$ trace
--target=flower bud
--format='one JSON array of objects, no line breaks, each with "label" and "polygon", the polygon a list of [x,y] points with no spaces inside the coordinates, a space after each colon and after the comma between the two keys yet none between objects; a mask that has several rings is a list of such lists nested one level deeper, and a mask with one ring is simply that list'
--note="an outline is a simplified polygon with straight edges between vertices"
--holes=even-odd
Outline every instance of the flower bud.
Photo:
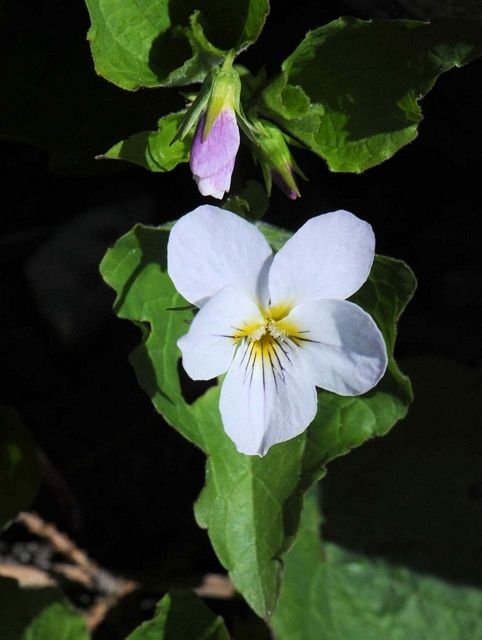
[{"label": "flower bud", "polygon": [[292,156],[286,141],[286,137],[277,126],[266,120],[257,119],[254,123],[258,132],[254,149],[262,170],[268,193],[271,192],[272,181],[292,200],[296,199],[301,196],[294,177],[294,172],[306,179],[303,173],[296,163]]},{"label": "flower bud", "polygon": [[227,70],[219,69],[214,75],[206,109],[198,121],[191,149],[190,160],[190,167],[201,194],[205,196],[210,195],[220,200],[229,189],[236,156],[240,142],[240,136],[236,118],[236,112],[239,107],[240,81],[237,73],[234,69]]},{"label": "flower bud", "polygon": [[196,128],[190,154],[190,167],[201,194],[221,199],[229,189],[236,156],[240,142],[240,137],[236,114],[240,111],[240,95],[241,85],[238,72],[232,66],[235,52],[231,52],[225,60],[222,66],[211,71],[206,78],[198,95],[189,109],[173,141],[184,138],[191,128],[196,124]]}]

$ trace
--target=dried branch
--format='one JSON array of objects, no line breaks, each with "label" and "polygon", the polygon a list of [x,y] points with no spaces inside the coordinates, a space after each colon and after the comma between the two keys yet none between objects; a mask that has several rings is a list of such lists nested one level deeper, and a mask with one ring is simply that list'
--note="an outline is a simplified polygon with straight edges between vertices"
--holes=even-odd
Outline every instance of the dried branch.
[{"label": "dried branch", "polygon": [[[85,587],[100,594],[90,608],[86,611],[85,615],[89,629],[94,629],[104,620],[109,610],[115,606],[120,600],[140,586],[136,582],[119,576],[115,576],[107,570],[101,567],[73,542],[66,534],[61,532],[52,524],[45,521],[37,514],[29,512],[21,512],[16,520],[23,524],[31,533],[48,541],[54,551],[64,556],[70,563],[56,563],[52,565],[50,570],[54,573],[61,574],[71,581],[79,583]],[[18,565],[8,565],[13,568]],[[12,570],[18,573],[18,568]]]}]

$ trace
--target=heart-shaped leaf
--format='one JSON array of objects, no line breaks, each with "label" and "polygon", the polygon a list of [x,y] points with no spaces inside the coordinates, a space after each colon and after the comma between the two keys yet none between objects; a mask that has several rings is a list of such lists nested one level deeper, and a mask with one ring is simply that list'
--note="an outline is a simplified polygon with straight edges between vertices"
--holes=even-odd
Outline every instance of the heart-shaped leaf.
[{"label": "heart-shaped leaf", "polygon": [[211,68],[230,50],[241,51],[255,41],[260,34],[269,11],[269,0],[235,0],[230,2],[228,11],[223,1],[183,0],[138,0],[134,2],[119,2],[115,0],[86,0],[91,20],[91,26],[88,36],[97,73],[120,87],[131,90],[141,87],[172,86],[185,85],[202,81]]},{"label": "heart-shaped leaf", "polygon": [[324,159],[332,171],[360,172],[384,161],[416,137],[418,125],[422,118],[419,100],[430,90],[441,73],[460,66],[482,54],[482,20],[452,19],[435,23],[400,20],[366,21],[350,18],[341,18],[326,25],[310,31],[294,52],[283,62],[281,74],[264,90],[261,108],[287,131]]},{"label": "heart-shaped leaf", "polygon": [[[377,388],[359,398],[343,398],[327,392],[320,392],[318,415],[304,434],[272,448],[263,459],[239,454],[223,430],[218,407],[220,386],[212,387],[191,404],[184,398],[179,373],[180,354],[175,342],[186,332],[192,312],[175,289],[167,273],[166,256],[168,232],[166,227],[155,228],[138,225],[109,250],[100,267],[105,280],[116,292],[115,310],[119,317],[128,319],[139,325],[143,333],[143,342],[130,356],[140,384],[164,418],[184,436],[203,450],[207,456],[206,484],[194,509],[198,523],[208,529],[209,537],[220,560],[228,570],[236,587],[260,616],[269,617],[275,608],[280,581],[281,557],[291,543],[297,531],[303,494],[313,482],[324,474],[327,462],[376,435],[384,435],[406,412],[412,396],[409,381],[401,374],[392,357],[387,373]],[[413,274],[403,262],[378,256],[369,279],[356,298],[376,320],[384,334],[391,354],[397,319],[413,292],[415,284]],[[275,248],[287,234],[273,227],[259,225]]]}]

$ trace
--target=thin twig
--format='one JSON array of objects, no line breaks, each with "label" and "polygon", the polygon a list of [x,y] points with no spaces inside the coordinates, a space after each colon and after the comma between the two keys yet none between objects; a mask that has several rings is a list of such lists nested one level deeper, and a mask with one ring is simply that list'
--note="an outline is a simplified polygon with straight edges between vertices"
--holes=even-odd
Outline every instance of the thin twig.
[{"label": "thin twig", "polygon": [[16,519],[25,526],[32,533],[49,541],[55,551],[62,554],[68,558],[75,564],[81,566],[90,572],[95,573],[97,569],[96,564],[88,558],[85,552],[79,549],[76,545],[66,534],[62,533],[53,525],[48,523],[35,513],[29,512],[21,512]]},{"label": "thin twig", "polygon": [[231,599],[235,594],[235,589],[229,577],[221,574],[208,573],[204,575],[203,580],[200,586],[194,589],[194,590],[199,596],[207,598],[224,599]]},{"label": "thin twig", "polygon": [[140,586],[135,581],[114,575],[97,564],[64,533],[60,532],[54,525],[45,521],[37,514],[29,512],[21,512],[16,520],[21,523],[32,533],[48,541],[54,550],[69,560],[73,564],[56,563],[51,566],[52,572],[62,574],[72,581],[77,582],[90,589],[98,591],[101,595],[97,598],[92,606],[85,613],[88,627],[92,630],[102,622],[110,609],[114,607],[124,596],[133,591]]},{"label": "thin twig", "polygon": [[14,578],[22,588],[40,588],[56,586],[56,581],[45,571],[34,566],[10,563],[0,563],[0,576],[5,577]]}]

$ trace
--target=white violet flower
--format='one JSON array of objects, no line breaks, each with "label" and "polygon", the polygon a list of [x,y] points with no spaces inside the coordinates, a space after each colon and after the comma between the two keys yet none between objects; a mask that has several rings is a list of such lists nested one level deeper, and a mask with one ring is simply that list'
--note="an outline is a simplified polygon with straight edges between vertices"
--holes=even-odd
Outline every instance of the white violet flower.
[{"label": "white violet flower", "polygon": [[317,216],[307,221],[274,256],[267,241],[255,225],[228,211],[209,205],[203,205],[179,219],[173,227],[168,241],[168,272],[176,288],[184,298],[199,308],[187,333],[178,340],[184,368],[193,380],[207,380],[225,373],[220,399],[220,411],[225,430],[240,453],[264,455],[272,445],[291,439],[304,431],[315,417],[317,409],[316,386],[344,396],[359,395],[374,387],[384,374],[387,364],[387,354],[383,337],[372,318],[357,305],[345,300],[361,287],[368,277],[373,262],[375,241],[371,226],[350,213],[342,210]]}]

